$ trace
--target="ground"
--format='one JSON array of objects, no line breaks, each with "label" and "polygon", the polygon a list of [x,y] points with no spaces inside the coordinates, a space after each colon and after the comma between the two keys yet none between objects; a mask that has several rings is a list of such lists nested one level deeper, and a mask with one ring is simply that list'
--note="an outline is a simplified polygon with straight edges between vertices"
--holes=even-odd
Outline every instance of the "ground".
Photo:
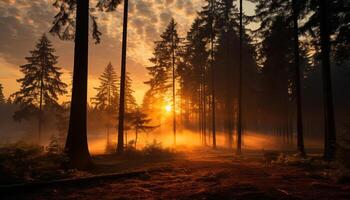
[{"label": "ground", "polygon": [[148,171],[139,176],[120,179],[96,181],[85,184],[51,186],[24,193],[20,192],[10,194],[1,199],[186,199],[190,200],[201,199],[215,199],[222,200],[229,199],[246,200],[293,199],[315,199],[319,200],[328,199],[332,200],[345,199],[350,199],[350,183],[337,183],[333,180],[316,173],[315,169],[308,169],[298,166],[270,164],[266,163],[262,152],[247,152],[242,156],[236,156],[231,151],[193,150],[185,153],[180,153],[169,159],[126,161],[114,160],[112,156],[98,156],[94,158],[98,168],[92,173],[107,173],[127,171]]}]

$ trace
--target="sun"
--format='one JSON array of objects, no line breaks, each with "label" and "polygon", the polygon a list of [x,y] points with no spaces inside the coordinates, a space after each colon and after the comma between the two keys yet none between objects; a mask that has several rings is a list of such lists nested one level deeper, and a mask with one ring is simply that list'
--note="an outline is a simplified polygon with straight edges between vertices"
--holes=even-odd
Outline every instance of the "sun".
[{"label": "sun", "polygon": [[166,105],[165,107],[165,111],[168,112],[170,112],[172,110],[172,106],[170,105]]}]

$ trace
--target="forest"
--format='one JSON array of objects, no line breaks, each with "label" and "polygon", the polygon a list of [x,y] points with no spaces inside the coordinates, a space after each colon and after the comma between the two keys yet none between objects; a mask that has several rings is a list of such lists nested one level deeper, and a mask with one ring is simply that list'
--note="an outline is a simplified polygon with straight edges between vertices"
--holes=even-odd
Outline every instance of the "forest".
[{"label": "forest", "polygon": [[[4,65],[0,77],[0,199],[199,199],[252,199],[350,199],[350,97],[348,90],[350,83],[350,2],[342,0],[236,0],[197,0],[193,8],[190,0],[157,1],[141,0],[48,0],[50,8],[40,7],[48,12],[55,11],[45,21],[49,26],[40,32],[28,48],[15,70],[18,75],[10,77],[2,51],[5,47],[0,49],[0,65]],[[160,31],[151,38],[151,53],[143,52],[147,60],[142,70],[130,64],[136,48],[142,53],[145,41],[134,41],[135,28],[134,19],[139,15],[149,19],[151,14],[137,13],[144,4],[152,4],[152,8],[174,10],[162,24],[155,20]],[[105,52],[98,53],[100,68],[98,75],[92,63],[91,49],[105,42],[110,30],[105,28],[106,23],[120,21],[120,33],[114,42],[118,45],[118,63]],[[61,64],[62,44],[71,44],[71,69]],[[195,9],[186,22],[176,14],[177,5],[182,5],[184,9]],[[24,4],[21,0],[5,1],[0,6],[0,12],[11,13],[11,6]],[[6,15],[0,15],[0,26],[17,29],[4,21]],[[22,32],[18,31],[10,37],[18,37]],[[140,92],[139,81],[145,90]],[[154,16],[159,15],[158,10],[153,10]],[[35,17],[30,23],[36,25]],[[9,84],[8,79],[16,80]]]}]

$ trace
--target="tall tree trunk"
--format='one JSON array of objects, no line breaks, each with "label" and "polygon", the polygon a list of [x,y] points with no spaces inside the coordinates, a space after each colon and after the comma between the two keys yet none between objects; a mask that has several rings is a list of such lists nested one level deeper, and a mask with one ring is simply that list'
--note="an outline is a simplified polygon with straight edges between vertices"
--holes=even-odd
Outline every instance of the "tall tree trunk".
[{"label": "tall tree trunk", "polygon": [[89,1],[85,0],[77,0],[76,28],[74,58],[73,83],[71,105],[69,127],[65,149],[69,158],[69,163],[71,167],[82,169],[89,167],[91,163],[90,155],[88,150],[87,137],[87,90],[88,68],[88,40],[89,18]]},{"label": "tall tree trunk", "polygon": [[302,109],[301,85],[300,72],[299,48],[298,33],[298,20],[299,10],[297,0],[292,0],[293,18],[293,23],[294,45],[294,51],[295,73],[296,94],[297,112],[297,146],[299,153],[303,156],[305,156],[303,133]]},{"label": "tall tree trunk", "polygon": [[174,145],[176,145],[176,104],[175,100],[176,96],[175,91],[175,51],[174,30],[175,32],[174,27],[173,25],[172,36],[172,95],[173,113],[173,133]]},{"label": "tall tree trunk", "polygon": [[137,146],[138,132],[138,128],[136,128],[135,131],[135,150]]},{"label": "tall tree trunk", "polygon": [[211,33],[210,37],[211,41],[211,77],[212,75],[211,79],[212,83],[211,82],[212,89],[211,93],[212,93],[212,116],[212,146],[215,150],[216,146],[216,109],[215,90],[215,78],[214,61],[214,44],[213,26],[214,4],[214,0],[211,0]]},{"label": "tall tree trunk", "polygon": [[325,132],[324,153],[324,157],[326,160],[330,160],[334,159],[335,152],[336,148],[336,134],[334,116],[333,100],[332,87],[331,75],[330,52],[330,44],[329,21],[329,15],[328,11],[329,7],[328,0],[319,0],[320,14],[320,34],[321,46],[322,68],[323,84],[324,106],[324,110]]},{"label": "tall tree trunk", "polygon": [[123,30],[122,47],[121,68],[120,92],[120,94],[119,113],[118,132],[118,137],[117,152],[122,152],[124,148],[124,141],[123,143],[124,137],[124,125],[125,105],[125,89],[126,69],[126,56],[127,40],[127,36],[128,6],[128,0],[124,0],[124,7],[123,26]]},{"label": "tall tree trunk", "polygon": [[38,143],[40,146],[41,142],[42,128],[43,113],[42,112],[43,93],[43,67],[41,68],[40,85],[40,94],[39,107],[38,124]]},{"label": "tall tree trunk", "polygon": [[240,27],[239,34],[240,38],[239,47],[240,51],[239,56],[239,81],[238,88],[239,86],[238,93],[238,108],[237,113],[238,111],[237,136],[237,154],[241,154],[241,147],[242,127],[242,73],[242,62],[243,54],[242,50],[243,34],[243,24],[242,22],[243,12],[242,8],[243,10],[242,0],[240,0],[240,8],[239,19]]}]

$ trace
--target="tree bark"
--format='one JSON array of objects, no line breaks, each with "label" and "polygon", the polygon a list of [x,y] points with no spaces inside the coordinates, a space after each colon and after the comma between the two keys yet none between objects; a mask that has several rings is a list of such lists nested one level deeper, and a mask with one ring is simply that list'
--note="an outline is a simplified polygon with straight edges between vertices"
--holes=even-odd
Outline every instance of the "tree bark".
[{"label": "tree bark", "polygon": [[240,38],[239,47],[240,51],[239,56],[239,78],[238,83],[239,81],[238,88],[239,86],[238,93],[238,108],[237,112],[238,112],[237,131],[237,154],[241,154],[241,147],[242,127],[242,65],[243,51],[242,53],[243,27],[242,18],[243,14],[243,10],[242,0],[240,0],[240,8],[239,19],[240,27],[239,34]]},{"label": "tree bark", "polygon": [[128,6],[128,0],[124,0],[124,7],[123,26],[123,30],[122,47],[121,68],[120,92],[119,115],[118,132],[118,137],[117,152],[122,152],[124,149],[124,141],[123,143],[124,137],[124,125],[125,105],[125,89],[126,69],[126,60],[127,36]]},{"label": "tree bark", "polygon": [[87,169],[91,163],[90,155],[88,150],[87,137],[87,89],[88,67],[88,47],[89,1],[83,0],[77,0],[76,28],[74,58],[73,83],[71,105],[69,125],[68,133],[65,148],[67,154],[69,158],[69,166],[80,169]]},{"label": "tree bark", "polygon": [[329,23],[328,0],[319,0],[320,18],[320,29],[321,51],[322,67],[323,85],[324,107],[325,136],[324,149],[324,157],[326,160],[330,160],[334,159],[336,147],[336,134],[334,116],[333,100],[332,87],[331,73],[330,54],[330,42]]},{"label": "tree bark", "polygon": [[216,109],[215,90],[215,78],[214,61],[214,50],[213,31],[213,26],[214,4],[214,0],[211,0],[211,37],[210,35],[211,43],[211,78],[212,84],[211,82],[212,89],[211,94],[212,92],[212,102],[211,100],[212,106],[212,146],[215,150],[216,146]]},{"label": "tree bark", "polygon": [[304,143],[302,113],[302,102],[301,91],[300,64],[299,53],[298,26],[298,19],[299,11],[298,7],[297,0],[292,0],[293,20],[293,24],[294,46],[294,51],[295,73],[296,94],[297,112],[297,146],[299,153],[303,156],[305,156]]}]

